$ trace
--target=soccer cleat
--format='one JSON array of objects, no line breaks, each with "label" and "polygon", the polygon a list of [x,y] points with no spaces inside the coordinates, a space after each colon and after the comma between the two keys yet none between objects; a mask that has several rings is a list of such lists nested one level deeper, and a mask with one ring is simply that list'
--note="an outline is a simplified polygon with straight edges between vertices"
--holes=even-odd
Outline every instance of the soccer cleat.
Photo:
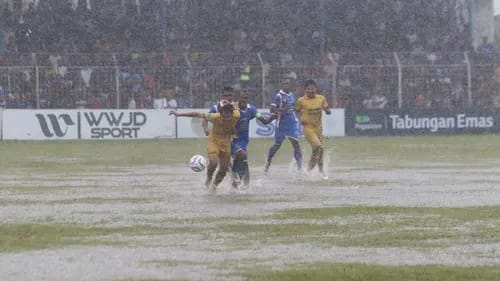
[{"label": "soccer cleat", "polygon": [[321,177],[323,180],[327,180],[330,178],[323,172],[321,172]]}]

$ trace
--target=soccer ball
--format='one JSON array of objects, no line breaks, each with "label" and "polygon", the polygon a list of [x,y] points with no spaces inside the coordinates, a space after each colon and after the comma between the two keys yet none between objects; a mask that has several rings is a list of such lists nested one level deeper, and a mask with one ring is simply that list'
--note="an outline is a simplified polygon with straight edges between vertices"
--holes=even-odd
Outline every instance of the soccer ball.
[{"label": "soccer ball", "polygon": [[206,167],[207,163],[207,160],[201,155],[195,155],[193,156],[192,156],[189,162],[189,167],[195,172],[199,172],[203,171]]}]

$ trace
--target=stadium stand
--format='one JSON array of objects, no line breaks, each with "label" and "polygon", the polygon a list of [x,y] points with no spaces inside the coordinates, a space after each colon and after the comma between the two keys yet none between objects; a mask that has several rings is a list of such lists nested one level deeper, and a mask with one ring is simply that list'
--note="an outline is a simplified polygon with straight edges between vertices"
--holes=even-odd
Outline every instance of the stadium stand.
[{"label": "stadium stand", "polygon": [[[236,0],[232,1],[174,0],[109,1],[99,0],[81,1],[39,0],[36,6],[33,1],[24,9],[4,5],[1,15],[5,47],[0,57],[0,85],[10,107],[53,108],[72,108],[91,105],[108,108],[127,108],[129,98],[134,98],[138,108],[152,107],[152,100],[174,90],[179,107],[203,107],[213,101],[218,90],[224,85],[249,88],[255,95],[253,101],[265,108],[279,81],[285,74],[297,79],[314,78],[333,104],[342,107],[360,107],[373,106],[373,100],[387,100],[384,106],[393,107],[425,106],[430,107],[460,107],[474,105],[491,105],[495,78],[496,49],[486,44],[476,53],[472,50],[470,12],[467,0],[404,1],[373,1],[278,0],[272,1]],[[242,71],[248,71],[248,80],[241,81]],[[470,91],[479,93],[470,101]]]}]

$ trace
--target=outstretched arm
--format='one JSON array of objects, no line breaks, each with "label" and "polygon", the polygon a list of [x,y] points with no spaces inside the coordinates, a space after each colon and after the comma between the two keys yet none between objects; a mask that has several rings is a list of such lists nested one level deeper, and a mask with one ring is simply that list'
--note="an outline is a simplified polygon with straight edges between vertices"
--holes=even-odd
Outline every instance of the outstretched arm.
[{"label": "outstretched arm", "polygon": [[205,135],[208,136],[210,132],[210,130],[208,125],[208,121],[205,117],[202,121],[202,125]]},{"label": "outstretched arm", "polygon": [[259,112],[257,116],[256,114],[257,121],[258,119],[261,123],[265,124],[265,125],[270,123],[277,118],[277,116],[276,114],[272,114],[271,116],[267,118],[263,116],[262,116]]},{"label": "outstretched arm", "polygon": [[202,118],[206,118],[206,114],[201,113],[197,112],[193,112],[179,113],[175,111],[170,111],[170,115],[174,115],[178,117],[185,117]]}]

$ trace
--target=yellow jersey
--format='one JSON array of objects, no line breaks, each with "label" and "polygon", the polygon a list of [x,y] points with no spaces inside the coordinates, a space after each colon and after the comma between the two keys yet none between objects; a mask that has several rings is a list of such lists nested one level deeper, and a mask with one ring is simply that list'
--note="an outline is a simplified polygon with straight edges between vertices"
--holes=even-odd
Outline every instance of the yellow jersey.
[{"label": "yellow jersey", "polygon": [[296,111],[301,112],[301,120],[306,124],[303,126],[309,126],[322,128],[322,113],[323,109],[328,107],[328,104],[324,96],[316,94],[314,98],[310,98],[306,96],[300,97],[296,104]]},{"label": "yellow jersey", "polygon": [[239,110],[233,110],[233,114],[232,118],[230,122],[224,122],[220,113],[209,113],[207,116],[208,121],[212,123],[213,125],[209,135],[209,139],[226,140],[231,140],[231,138],[234,134],[235,130],[235,126],[240,116]]}]

